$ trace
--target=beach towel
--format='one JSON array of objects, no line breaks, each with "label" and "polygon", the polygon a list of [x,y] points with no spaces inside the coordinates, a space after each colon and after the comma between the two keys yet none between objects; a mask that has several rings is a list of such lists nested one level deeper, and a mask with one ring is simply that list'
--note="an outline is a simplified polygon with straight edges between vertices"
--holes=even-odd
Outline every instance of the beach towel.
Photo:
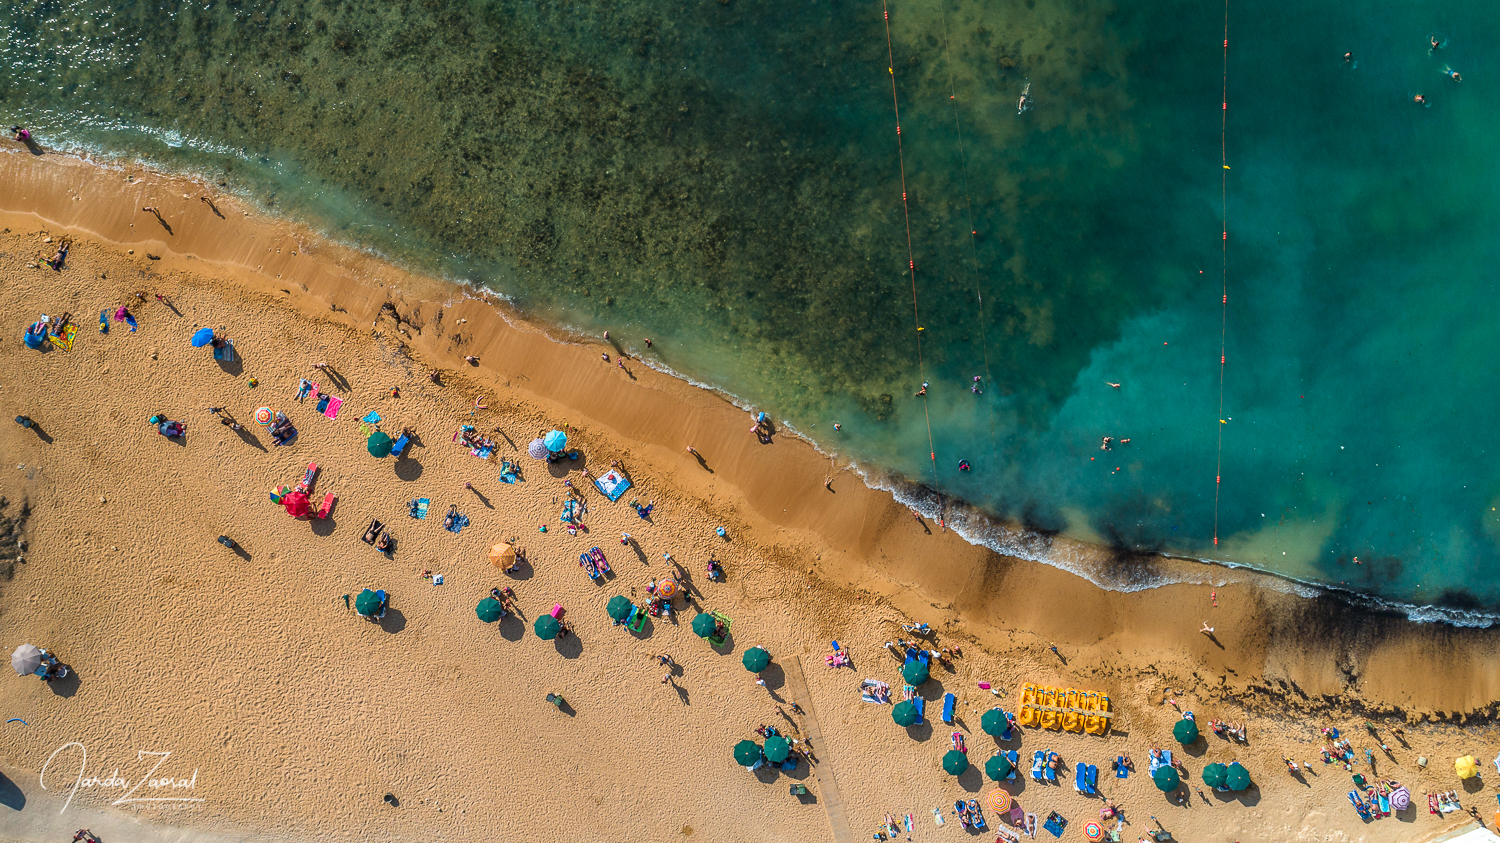
[{"label": "beach towel", "polygon": [[319,396],[318,402],[315,406],[315,411],[322,414],[327,408],[331,400],[332,396],[327,394]]},{"label": "beach towel", "polygon": [[886,704],[890,702],[889,687],[887,683],[876,680],[867,679],[862,682],[861,689],[861,698],[866,702],[876,704]]},{"label": "beach towel", "polygon": [[317,391],[317,386],[304,378],[300,380],[295,397],[299,401],[304,399],[309,393]]},{"label": "beach towel", "polygon": [[945,824],[945,820],[942,814],[942,811],[940,807],[936,807],[932,809],[935,824],[940,827]]},{"label": "beach towel", "polygon": [[224,346],[213,349],[213,357],[217,361],[232,363],[236,361],[236,355],[233,340],[228,340]]},{"label": "beach towel", "polygon": [[1025,813],[1025,828],[1027,835],[1034,838],[1036,834],[1037,818],[1035,814],[1029,813]]},{"label": "beach towel", "polygon": [[522,479],[519,474],[516,466],[508,461],[502,461],[501,467],[500,482],[508,484],[514,484]]},{"label": "beach towel", "polygon": [[326,409],[322,412],[328,419],[335,419],[344,400],[335,396],[328,396],[328,403]]},{"label": "beach towel", "polygon": [[286,435],[279,441],[273,441],[274,445],[279,446],[284,446],[289,444],[296,439],[298,433],[296,429],[292,427],[285,428]]},{"label": "beach towel", "polygon": [[426,518],[430,504],[430,500],[426,498],[421,498],[411,502],[409,506],[409,513],[410,517],[421,520]]},{"label": "beach towel", "polygon": [[456,515],[451,525],[445,528],[449,531],[456,534],[460,533],[461,529],[469,524],[469,517],[462,515]]},{"label": "beach towel", "polygon": [[116,321],[125,321],[130,327],[131,332],[135,332],[138,324],[134,316],[130,313],[126,307],[122,306],[115,311],[114,317]]},{"label": "beach towel", "polygon": [[1056,837],[1060,838],[1067,824],[1067,820],[1055,812],[1053,812],[1042,826]]},{"label": "beach towel", "polygon": [[1129,771],[1124,762],[1124,756],[1118,756],[1114,765],[1116,777],[1121,779],[1128,778]]},{"label": "beach towel", "polygon": [[99,329],[100,333],[108,333],[109,323],[108,312],[104,310],[101,310],[100,315],[100,325]]},{"label": "beach towel", "polygon": [[1162,750],[1160,757],[1152,756],[1149,765],[1148,773],[1154,775],[1155,771],[1164,766],[1171,766],[1171,750]]},{"label": "beach towel", "polygon": [[481,446],[480,448],[472,449],[471,451],[471,455],[484,459],[488,459],[493,454],[495,449],[494,446]]},{"label": "beach towel", "polygon": [[595,485],[606,498],[612,502],[617,501],[620,496],[631,487],[631,483],[618,470],[612,469],[602,476],[595,479]]},{"label": "beach towel", "polygon": [[361,419],[362,422],[374,424],[379,423],[382,419],[378,412],[372,411]]},{"label": "beach towel", "polygon": [[49,336],[50,341],[55,345],[66,350],[71,351],[77,334],[77,327],[71,324],[66,324],[63,328],[61,334],[53,333]]}]

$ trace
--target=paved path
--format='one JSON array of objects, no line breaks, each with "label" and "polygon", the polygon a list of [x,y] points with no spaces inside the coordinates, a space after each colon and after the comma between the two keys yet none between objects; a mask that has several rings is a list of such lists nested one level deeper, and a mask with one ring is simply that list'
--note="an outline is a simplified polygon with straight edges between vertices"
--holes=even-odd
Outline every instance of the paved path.
[{"label": "paved path", "polygon": [[834,843],[855,843],[848,825],[844,804],[833,772],[832,753],[823,738],[802,669],[799,656],[782,664],[787,682],[787,691],[791,701],[797,702],[803,709],[802,728],[820,762],[814,769],[818,784],[818,797],[826,812],[830,825]]}]

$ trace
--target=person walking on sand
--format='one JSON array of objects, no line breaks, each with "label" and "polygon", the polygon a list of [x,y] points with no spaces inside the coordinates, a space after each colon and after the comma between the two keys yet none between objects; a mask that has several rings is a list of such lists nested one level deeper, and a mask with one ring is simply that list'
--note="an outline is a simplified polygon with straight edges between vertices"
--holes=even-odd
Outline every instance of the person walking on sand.
[{"label": "person walking on sand", "polygon": [[696,457],[701,457],[701,456],[692,445],[686,445],[686,451]]},{"label": "person walking on sand", "polygon": [[1205,621],[1204,621],[1200,632],[1206,635],[1213,636],[1215,629]]}]

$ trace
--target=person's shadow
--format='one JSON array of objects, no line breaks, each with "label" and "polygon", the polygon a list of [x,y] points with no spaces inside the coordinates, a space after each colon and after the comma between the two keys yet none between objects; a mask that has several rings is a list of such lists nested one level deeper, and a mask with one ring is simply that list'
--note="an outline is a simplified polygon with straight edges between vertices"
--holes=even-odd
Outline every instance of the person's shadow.
[{"label": "person's shadow", "polygon": [[44,154],[44,149],[36,143],[34,137],[29,136],[19,141],[26,147],[31,154],[35,156],[40,156]]},{"label": "person's shadow", "polygon": [[251,430],[241,425],[241,428],[235,432],[243,442],[253,446],[264,452],[268,451],[265,445],[261,443]]},{"label": "person's shadow", "polygon": [[692,454],[701,468],[710,473],[715,473],[713,469],[710,467],[700,452],[693,451]]},{"label": "person's shadow", "polygon": [[333,383],[336,388],[343,392],[349,392],[351,388],[347,379],[330,365],[325,365],[322,371],[329,381]]},{"label": "person's shadow", "polygon": [[169,223],[167,223],[158,210],[153,209],[150,211],[157,220],[167,232],[170,236],[174,234],[173,230]]}]

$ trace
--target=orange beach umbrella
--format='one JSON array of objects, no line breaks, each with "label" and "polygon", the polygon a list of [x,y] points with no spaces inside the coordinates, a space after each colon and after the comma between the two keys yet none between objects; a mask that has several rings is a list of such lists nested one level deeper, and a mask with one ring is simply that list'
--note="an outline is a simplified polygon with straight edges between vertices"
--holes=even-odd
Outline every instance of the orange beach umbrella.
[{"label": "orange beach umbrella", "polygon": [[663,598],[671,598],[678,592],[678,584],[671,577],[658,581],[656,594]]},{"label": "orange beach umbrella", "polygon": [[502,542],[493,546],[490,550],[488,556],[492,564],[498,567],[506,567],[516,559],[516,552],[511,544]]},{"label": "orange beach umbrella", "polygon": [[1012,800],[1011,796],[1007,791],[997,788],[990,792],[987,798],[987,802],[990,808],[999,813],[1004,813],[1010,810]]}]

